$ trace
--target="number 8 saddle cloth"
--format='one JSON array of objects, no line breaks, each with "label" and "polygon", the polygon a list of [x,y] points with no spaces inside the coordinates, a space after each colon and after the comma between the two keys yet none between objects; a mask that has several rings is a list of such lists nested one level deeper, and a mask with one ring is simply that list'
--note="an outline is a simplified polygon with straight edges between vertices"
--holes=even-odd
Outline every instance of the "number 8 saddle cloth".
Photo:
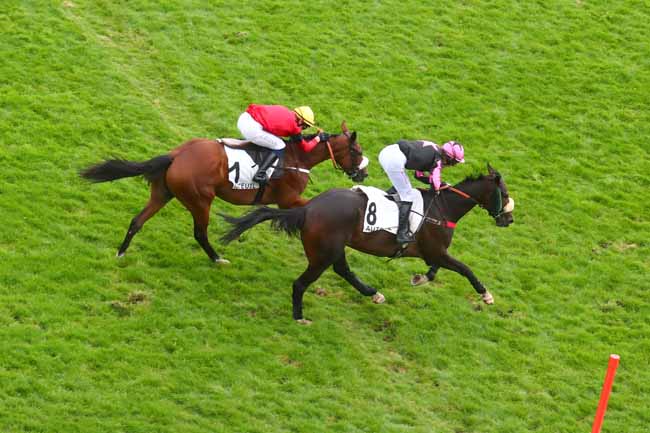
[{"label": "number 8 saddle cloth", "polygon": [[[352,190],[360,191],[366,195],[368,199],[364,216],[363,232],[372,232],[380,230],[384,230],[394,234],[397,232],[399,215],[397,204],[388,198],[386,192],[378,188],[355,185]],[[420,191],[415,189],[415,199],[412,206],[409,220],[411,233],[415,233],[421,223],[423,210],[423,199]]]}]

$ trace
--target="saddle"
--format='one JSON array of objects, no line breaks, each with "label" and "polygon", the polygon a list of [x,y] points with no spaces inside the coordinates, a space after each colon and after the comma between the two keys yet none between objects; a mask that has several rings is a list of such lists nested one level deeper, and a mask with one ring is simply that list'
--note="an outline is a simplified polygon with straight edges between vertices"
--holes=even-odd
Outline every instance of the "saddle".
[{"label": "saddle", "polygon": [[[245,151],[251,158],[255,164],[259,165],[264,159],[266,155],[272,151],[269,149],[255,144],[251,141],[232,138],[215,138],[216,142],[233,149]],[[274,163],[276,167],[270,179],[276,179],[282,177],[284,171],[283,169],[284,155]]]}]

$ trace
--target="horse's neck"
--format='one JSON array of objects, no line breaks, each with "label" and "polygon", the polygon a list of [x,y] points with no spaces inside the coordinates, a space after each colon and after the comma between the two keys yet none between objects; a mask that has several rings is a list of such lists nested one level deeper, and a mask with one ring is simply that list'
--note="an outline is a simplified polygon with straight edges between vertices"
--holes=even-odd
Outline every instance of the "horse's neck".
[{"label": "horse's neck", "polygon": [[[438,200],[438,209],[444,214],[440,217],[453,222],[457,222],[478,204],[473,198],[466,198],[456,192],[449,190],[442,192],[444,198],[436,198],[433,191],[431,191],[430,198],[432,200]],[[453,187],[465,193],[470,195],[470,197],[476,197],[478,193],[468,185],[460,185]],[[436,204],[434,203],[431,207],[435,208]]]},{"label": "horse's neck", "polygon": [[456,198],[457,204],[454,209],[450,213],[450,219],[455,218],[454,222],[461,218],[478,204],[477,200],[481,197],[485,195],[485,185],[481,179],[478,180],[469,180],[455,186],[455,188],[469,195],[472,198],[465,198],[451,191],[449,195],[453,194]]},{"label": "horse's neck", "polygon": [[430,196],[430,200],[437,200],[438,204],[434,203],[431,205],[432,209],[436,209],[442,213],[441,217],[446,220],[456,222],[462,218],[466,214],[476,205],[476,202],[471,199],[467,199],[453,192],[449,192],[443,193],[445,198],[439,197],[435,197],[433,191]]},{"label": "horse's neck", "polygon": [[293,147],[292,157],[301,168],[310,169],[316,165],[330,158],[329,152],[325,143],[318,143],[310,152],[306,152],[301,149],[299,144],[295,144],[291,146]]}]

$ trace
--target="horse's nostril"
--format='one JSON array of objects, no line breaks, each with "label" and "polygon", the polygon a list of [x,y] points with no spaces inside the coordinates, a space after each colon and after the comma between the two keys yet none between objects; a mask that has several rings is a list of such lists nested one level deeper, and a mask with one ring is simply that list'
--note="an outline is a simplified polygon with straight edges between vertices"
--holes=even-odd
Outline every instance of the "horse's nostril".
[{"label": "horse's nostril", "polygon": [[512,214],[504,214],[497,218],[496,221],[496,225],[500,227],[508,227],[511,223],[512,225],[513,219]]},{"label": "horse's nostril", "polygon": [[368,176],[367,172],[363,171],[361,171],[352,176],[352,180],[356,182],[363,182],[366,177]]}]

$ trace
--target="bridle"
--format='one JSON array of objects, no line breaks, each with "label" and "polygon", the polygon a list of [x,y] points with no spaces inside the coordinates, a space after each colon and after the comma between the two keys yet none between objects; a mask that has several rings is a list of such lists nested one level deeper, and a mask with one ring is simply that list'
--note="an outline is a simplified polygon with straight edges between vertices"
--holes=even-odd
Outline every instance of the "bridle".
[{"label": "bridle", "polygon": [[[354,148],[355,141],[349,140],[348,149],[351,158],[360,158],[359,162],[356,165],[356,167],[352,167],[351,169],[347,170],[336,160],[329,138],[326,142],[327,149],[328,149],[333,166],[337,170],[342,171],[352,178],[356,177],[361,170],[368,164],[367,158],[364,157],[362,153]],[[350,139],[350,135],[348,131],[343,134],[349,139]]]},{"label": "bridle", "polygon": [[490,204],[493,206],[487,207],[470,195],[456,188],[449,185],[445,186],[441,187],[441,189],[447,189],[465,198],[473,201],[480,207],[486,210],[495,220],[502,216],[505,213],[511,212],[514,207],[514,201],[509,196],[508,202],[504,207],[502,197],[502,190],[498,184],[490,198]]}]

